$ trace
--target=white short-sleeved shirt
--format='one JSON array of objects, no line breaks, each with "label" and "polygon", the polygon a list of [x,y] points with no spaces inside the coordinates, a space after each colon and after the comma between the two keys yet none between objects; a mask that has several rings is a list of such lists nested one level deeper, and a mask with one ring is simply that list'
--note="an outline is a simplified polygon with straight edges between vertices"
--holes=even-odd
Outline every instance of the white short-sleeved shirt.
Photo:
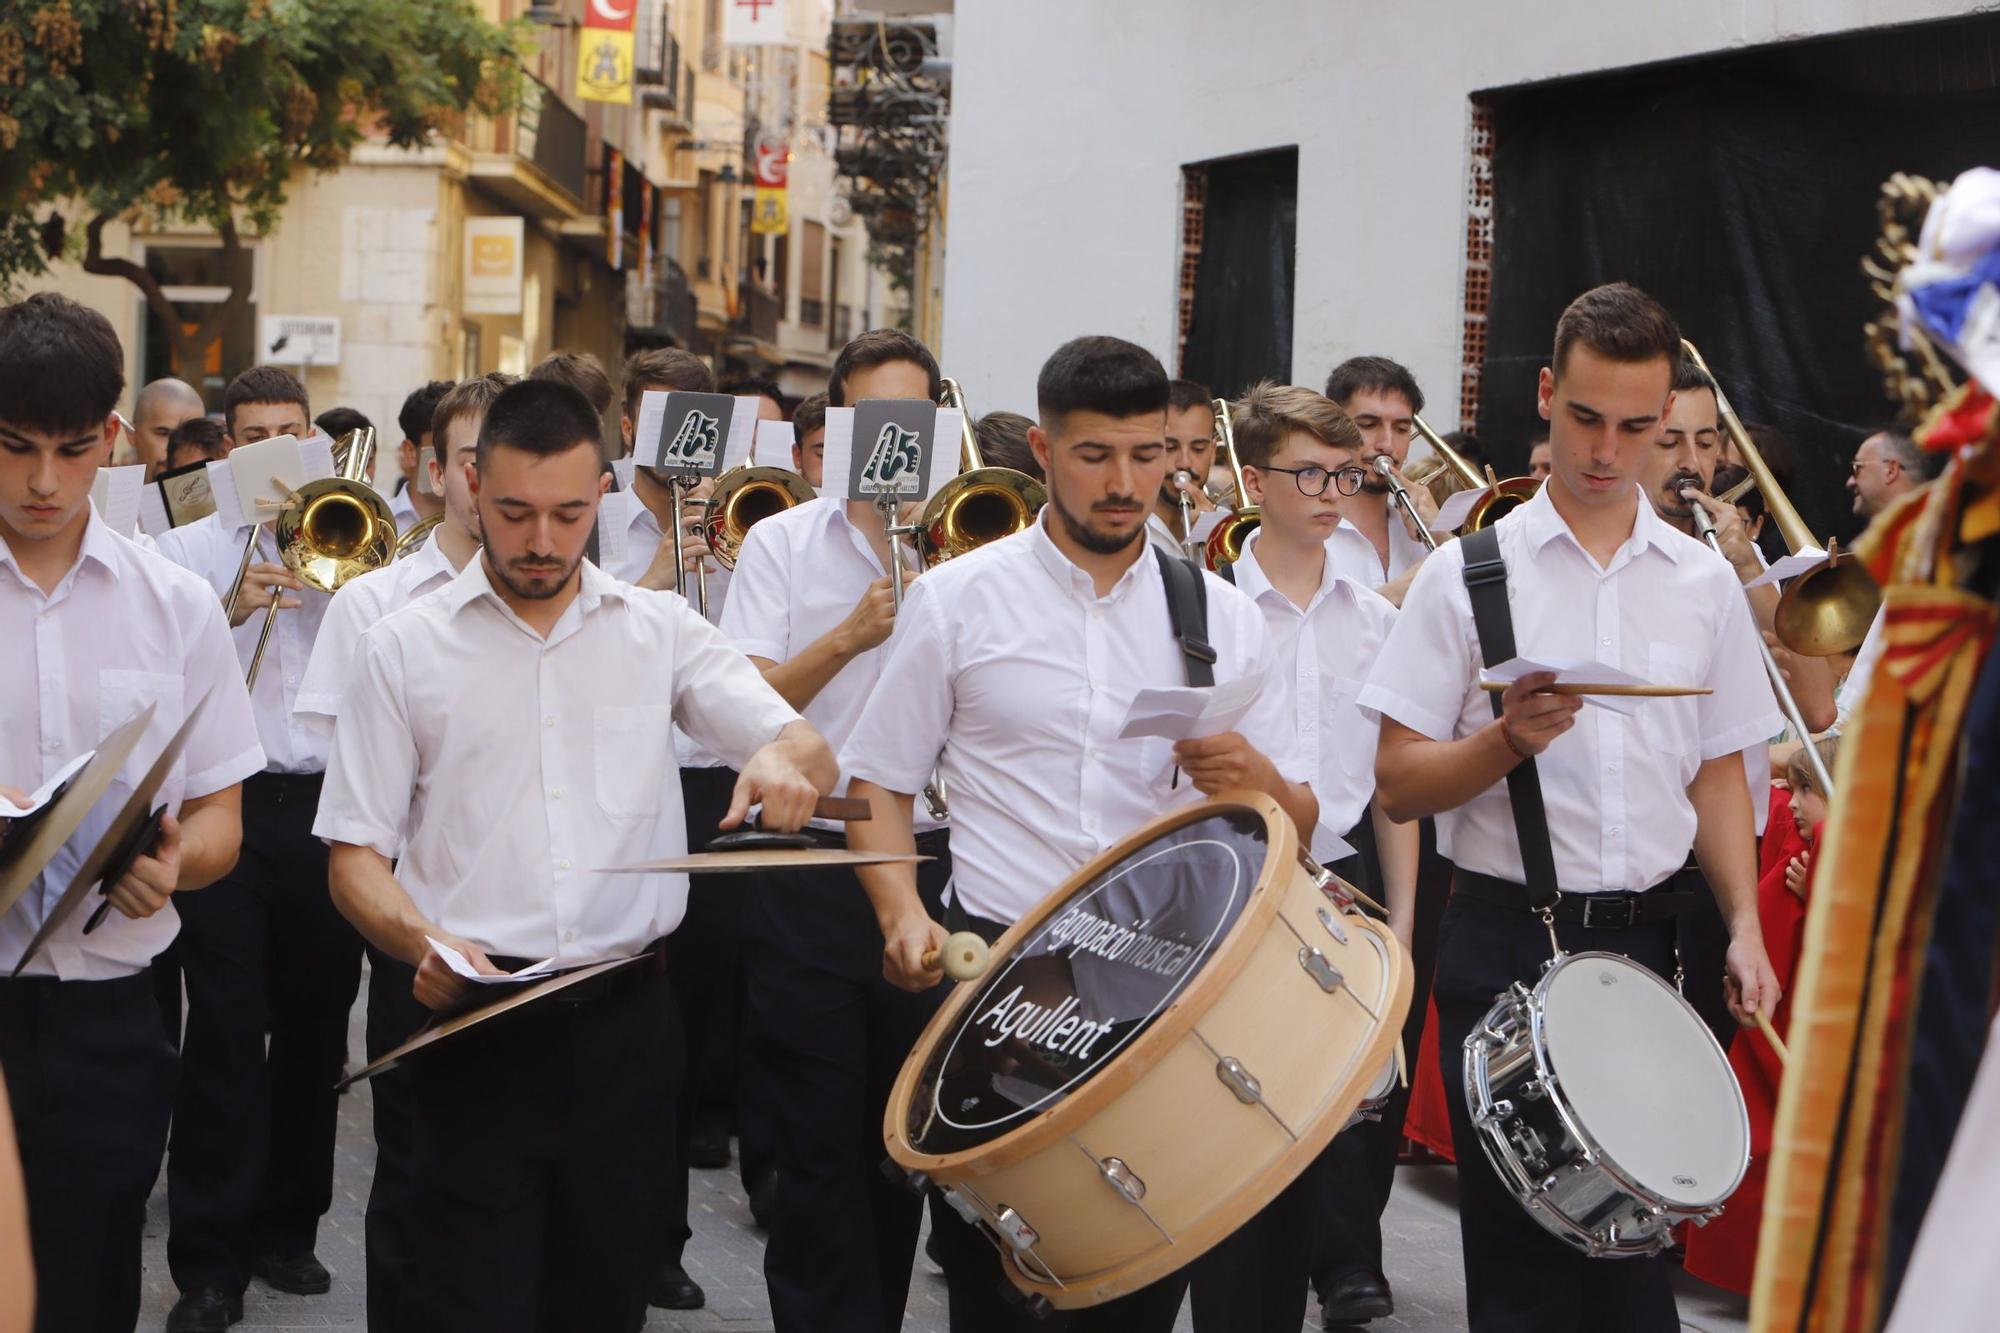
[{"label": "white short-sleeved shirt", "polygon": [[[1592,659],[1659,683],[1709,686],[1713,695],[1643,700],[1632,716],[1589,704],[1538,759],[1559,884],[1564,893],[1648,889],[1685,865],[1697,819],[1685,790],[1702,762],[1761,744],[1782,722],[1755,647],[1755,626],[1733,567],[1708,548],[1664,523],[1641,495],[1632,534],[1603,569],[1578,544],[1545,489],[1497,522],[1519,655]],[[1442,546],[1416,578],[1362,692],[1360,704],[1436,741],[1467,736],[1493,721],[1491,697],[1478,687],[1482,661],[1464,580],[1462,542]],[[1525,878],[1505,783],[1498,782],[1465,805],[1438,815],[1440,852],[1467,869],[1520,883]]]},{"label": "white short-sleeved shirt", "polygon": [[[1098,597],[1091,577],[1062,554],[1047,534],[1044,520],[925,573],[906,596],[891,654],[843,750],[842,770],[896,792],[917,793],[936,767],[952,803],[953,892],[969,912],[997,921],[1015,921],[1096,854],[1154,817],[1202,798],[1172,762],[1172,742],[1162,738],[1117,739],[1132,700],[1140,688],[1186,685],[1185,659],[1172,633],[1158,559],[1146,549],[1106,595]],[[1253,676],[1267,683],[1237,730],[1293,783],[1311,780],[1262,615],[1246,597],[1213,575],[1205,575],[1217,683]]]},{"label": "white short-sleeved shirt", "polygon": [[1327,540],[1327,549],[1340,574],[1372,590],[1400,577],[1429,554],[1429,548],[1409,534],[1400,514],[1391,498],[1388,518],[1389,560],[1386,569],[1372,541],[1355,525],[1343,518]]},{"label": "white short-sleeved shirt", "polygon": [[393,492],[387,499],[399,533],[406,531],[420,519],[410,493],[412,488],[406,483],[396,487]]},{"label": "white short-sleeved shirt", "polygon": [[636,949],[675,929],[685,911],[686,876],[603,874],[602,868],[682,854],[688,845],[671,729],[679,722],[737,766],[799,717],[746,660],[676,595],[623,585],[585,561],[580,591],[545,640],[519,619],[492,589],[481,558],[450,583],[372,626],[362,637],[335,725],[332,756],[314,830],[318,836],[400,857],[396,877],[428,920],[504,956],[583,958]]},{"label": "white short-sleeved shirt", "polygon": [[[744,654],[780,663],[790,660],[844,621],[872,583],[888,576],[866,536],[853,525],[840,498],[824,497],[768,517],[749,529],[719,628]],[[805,707],[804,715],[838,753],[852,733],[893,642],[892,638],[848,661]],[[943,826],[920,801],[914,811],[915,827],[920,831]]]},{"label": "white short-sleeved shirt", "polygon": [[1257,604],[1269,627],[1281,676],[1285,679],[1296,733],[1314,766],[1311,784],[1319,804],[1319,821],[1312,840],[1312,855],[1323,864],[1354,853],[1343,836],[1358,823],[1374,793],[1374,760],[1380,728],[1376,719],[1356,705],[1364,681],[1396,616],[1395,608],[1379,594],[1339,573],[1332,559],[1324,560],[1321,584],[1303,610],[1271,584],[1256,556],[1261,533],[1251,534],[1244,558],[1233,565],[1236,587]]},{"label": "white short-sleeved shirt", "polygon": [[[318,773],[326,767],[325,737],[313,724],[295,715],[299,690],[321,624],[332,598],[327,594],[310,588],[285,591],[302,605],[279,610],[251,697],[259,734],[267,759],[267,771],[282,773]],[[234,582],[250,532],[248,525],[224,524],[220,516],[213,514],[160,535],[160,554],[205,579],[217,597],[226,597]],[[241,671],[247,674],[268,614],[259,610],[232,630]],[[275,538],[268,525],[259,525],[257,562],[279,563]]]},{"label": "white short-sleeved shirt", "polygon": [[[0,538],[0,642],[10,643],[6,690],[0,690],[0,782],[32,791],[149,704],[156,707],[152,719],[108,792],[39,879],[0,921],[0,968],[10,972],[107,824],[195,707],[207,703],[155,800],[177,814],[184,798],[205,796],[238,783],[265,766],[251,709],[216,596],[195,576],[111,531],[94,512],[85,531],[79,560],[47,596],[21,570],[5,540]],[[81,931],[93,909],[87,902],[46,944],[23,974],[99,981],[138,972],[175,939],[180,920],[172,905],[141,921],[114,912],[87,938]]]},{"label": "white short-sleeved shirt", "polygon": [[377,621],[452,581],[456,573],[433,535],[414,553],[383,568],[369,572],[342,586],[331,600],[296,697],[296,710],[308,723],[320,727],[330,741],[333,722],[350,677],[354,655],[362,634]]}]

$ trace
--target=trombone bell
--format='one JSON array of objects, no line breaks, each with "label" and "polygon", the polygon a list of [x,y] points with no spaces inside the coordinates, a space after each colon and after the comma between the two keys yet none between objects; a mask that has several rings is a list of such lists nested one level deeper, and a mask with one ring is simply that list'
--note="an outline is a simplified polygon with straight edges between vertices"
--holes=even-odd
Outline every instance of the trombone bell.
[{"label": "trombone bell", "polygon": [[954,558],[987,543],[1016,533],[1030,525],[1047,498],[1045,487],[1026,474],[1009,468],[980,467],[954,477],[926,504],[917,526],[916,541],[927,565]]},{"label": "trombone bell", "polygon": [[1252,508],[1245,512],[1238,512],[1223,519],[1209,535],[1205,544],[1206,567],[1214,571],[1241,559],[1249,537],[1260,525],[1261,520],[1257,511]]},{"label": "trombone bell", "polygon": [[1803,656],[1825,657],[1856,650],[1864,638],[1881,605],[1881,591],[1871,574],[1850,555],[1844,556],[1836,549],[1830,549],[1828,561],[1789,582],[1783,591],[1774,614],[1773,628],[1782,644]]},{"label": "trombone bell", "polygon": [[803,477],[788,470],[765,466],[738,466],[720,477],[707,503],[706,541],[722,568],[734,570],[749,530],[757,523],[815,498],[815,492]]}]

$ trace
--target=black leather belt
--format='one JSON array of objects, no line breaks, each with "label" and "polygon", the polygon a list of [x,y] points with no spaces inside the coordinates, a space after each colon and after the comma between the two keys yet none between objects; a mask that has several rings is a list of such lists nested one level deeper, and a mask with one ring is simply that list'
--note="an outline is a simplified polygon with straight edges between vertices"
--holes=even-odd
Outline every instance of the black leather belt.
[{"label": "black leather belt", "polygon": [[[1610,891],[1562,895],[1552,909],[1555,920],[1582,925],[1586,929],[1619,930],[1676,917],[1692,908],[1697,896],[1693,892],[1670,888],[1672,878],[1644,892]],[[1453,892],[1473,899],[1527,912],[1531,911],[1526,885],[1458,868],[1453,875]]]}]

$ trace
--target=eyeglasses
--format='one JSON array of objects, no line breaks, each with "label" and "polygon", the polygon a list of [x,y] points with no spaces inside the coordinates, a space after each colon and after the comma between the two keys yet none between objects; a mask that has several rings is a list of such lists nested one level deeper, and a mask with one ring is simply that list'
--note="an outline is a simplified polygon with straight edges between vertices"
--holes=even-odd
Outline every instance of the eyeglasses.
[{"label": "eyeglasses", "polygon": [[1308,466],[1300,468],[1288,468],[1266,465],[1260,471],[1291,474],[1299,491],[1306,496],[1315,498],[1324,494],[1330,481],[1335,484],[1340,495],[1350,497],[1360,492],[1368,475],[1368,471],[1358,466],[1348,466],[1333,471],[1317,466]]}]

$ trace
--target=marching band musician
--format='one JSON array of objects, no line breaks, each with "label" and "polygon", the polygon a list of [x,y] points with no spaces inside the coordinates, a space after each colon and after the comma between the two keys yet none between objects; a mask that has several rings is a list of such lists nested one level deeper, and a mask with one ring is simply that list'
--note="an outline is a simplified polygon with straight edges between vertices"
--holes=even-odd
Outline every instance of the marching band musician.
[{"label": "marching band musician", "polygon": [[[45,1333],[131,1333],[140,1312],[141,1232],[173,1105],[175,1060],[148,972],[150,962],[172,942],[183,909],[235,862],[241,841],[240,784],[264,765],[255,723],[217,600],[199,579],[111,531],[89,502],[97,467],[110,456],[125,359],[107,319],[61,296],[41,293],[0,311],[0,638],[16,645],[0,705],[0,780],[16,802],[149,704],[156,710],[120,777],[128,784],[147,771],[196,707],[204,709],[155,799],[170,809],[154,846],[107,892],[117,913],[86,937],[87,905],[60,928],[19,977],[0,978],[0,1063],[17,1120],[38,1295],[37,1328]],[[11,973],[78,864],[66,850],[0,921],[0,969]]]},{"label": "marching band musician", "polygon": [[[765,1254],[765,1276],[777,1329],[885,1333],[901,1326],[921,1217],[921,1201],[881,1174],[880,1127],[894,1077],[942,997],[942,986],[911,994],[882,977],[879,936],[867,900],[850,873],[770,873],[751,905],[756,943],[749,952],[751,1026],[784,1079],[776,1198]],[[836,748],[846,742],[881,671],[896,620],[886,526],[871,502],[848,501],[843,476],[828,495],[762,520],[746,536],[722,630]],[[835,407],[877,398],[936,399],[940,370],[928,347],[898,330],[874,330],[843,346],[830,373],[828,399]],[[943,822],[928,816],[917,823],[917,847],[934,859],[917,866],[918,893],[933,912],[951,869]],[[908,581],[917,559],[907,545],[902,558]],[[838,833],[827,825],[820,837],[838,843]]]},{"label": "marching band musician", "polygon": [[[1542,920],[1531,910],[1526,865],[1552,858],[1559,895],[1551,928],[1566,951],[1609,950],[1671,976],[1675,915],[1685,903],[1674,882],[1691,845],[1730,927],[1727,974],[1738,1022],[1774,1008],[1779,994],[1758,926],[1751,805],[1739,753],[1782,725],[1751,638],[1755,631],[1734,575],[1713,553],[1659,520],[1636,481],[1669,406],[1681,341],[1671,316],[1645,293],[1618,283],[1580,295],[1558,322],[1552,363],[1540,373],[1539,410],[1551,427],[1552,476],[1535,496],[1495,524],[1508,585],[1479,596],[1505,610],[1521,652],[1600,660],[1658,683],[1712,688],[1711,696],[1647,700],[1630,716],[1547,691],[1549,673],[1528,674],[1505,689],[1498,718],[1486,693],[1461,541],[1423,563],[1360,699],[1382,715],[1377,797],[1401,820],[1438,813],[1442,848],[1459,868],[1442,928],[1435,986],[1441,1067],[1447,1087],[1458,1087],[1464,1039],[1512,982],[1533,983],[1552,946]],[[1471,1327],[1475,1333],[1679,1329],[1667,1267],[1661,1258],[1592,1262],[1536,1225],[1490,1167],[1462,1098],[1450,1097]],[[1520,818],[1501,778],[1531,760],[1546,800],[1546,825]]]},{"label": "marching band musician", "polygon": [[1183,529],[1181,496],[1187,496],[1190,520],[1217,507],[1205,490],[1215,459],[1215,414],[1210,390],[1193,380],[1177,379],[1170,381],[1166,434],[1167,472],[1145,529],[1149,542],[1171,555],[1186,555],[1189,533]]},{"label": "marching band musician", "polygon": [[[1398,606],[1429,549],[1393,499],[1390,483],[1376,471],[1378,458],[1387,458],[1399,479],[1415,429],[1415,418],[1424,406],[1425,398],[1411,371],[1389,358],[1370,355],[1351,358],[1331,370],[1324,393],[1351,419],[1362,436],[1361,464],[1370,472],[1359,494],[1342,502],[1343,521],[1329,541],[1341,570]],[[1425,485],[1408,485],[1408,494],[1426,524],[1436,516],[1436,504]]]},{"label": "marching band musician", "polygon": [[[280,562],[272,523],[256,525],[257,555],[248,567],[233,612],[234,637],[243,670],[254,656],[273,599],[280,606],[251,699],[268,765],[243,784],[243,855],[231,872],[182,909],[183,929],[174,949],[187,992],[186,1032],[168,1163],[169,1265],[180,1296],[168,1321],[169,1333],[222,1330],[254,1273],[282,1291],[309,1296],[329,1291],[332,1277],[314,1254],[318,1223],[331,1204],[337,1105],[334,1087],[347,1058],[347,1018],[359,986],[361,944],[325,891],[326,850],[310,831],[326,764],[326,736],[296,714],[299,685],[331,597],[306,587]],[[312,419],[304,386],[285,369],[260,365],[237,375],[224,392],[225,423],[232,448],[283,434],[306,437]],[[252,530],[219,513],[160,534],[160,553],[205,579],[219,598],[227,598]]]},{"label": "marching band musician", "polygon": [[[1385,900],[1392,932],[1410,947],[1419,841],[1416,823],[1392,824],[1372,802],[1377,724],[1355,705],[1363,674],[1376,656],[1396,613],[1386,600],[1340,572],[1328,551],[1327,540],[1340,521],[1339,497],[1358,491],[1366,471],[1356,456],[1362,441],[1353,423],[1331,401],[1310,389],[1265,383],[1254,386],[1229,409],[1247,494],[1262,518],[1239,559],[1222,574],[1257,604],[1269,627],[1294,727],[1306,748],[1320,810],[1310,849],[1316,862]],[[1303,1320],[1316,1231],[1330,1223],[1362,1233],[1347,1248],[1373,1255],[1367,1279],[1382,1286],[1378,1189],[1370,1165],[1375,1123],[1344,1130],[1299,1179],[1256,1217],[1195,1265],[1191,1296],[1197,1333],[1267,1330],[1295,1333]],[[1374,886],[1346,835],[1368,817],[1386,882]],[[1331,1192],[1343,1207],[1327,1210],[1318,1197]]]},{"label": "marching band musician", "polygon": [[[913,845],[913,802],[935,770],[949,792],[954,826],[950,918],[991,940],[1092,857],[1165,809],[1226,788],[1253,788],[1271,794],[1308,838],[1319,815],[1263,617],[1247,597],[1205,572],[1208,639],[1219,683],[1251,676],[1268,682],[1237,731],[1167,746],[1116,736],[1137,688],[1185,685],[1187,661],[1169,609],[1168,566],[1187,567],[1147,549],[1145,523],[1166,474],[1167,375],[1150,352],[1115,337],[1084,337],[1063,345],[1045,364],[1038,380],[1039,422],[1030,439],[1048,477],[1049,501],[1034,525],[928,572],[909,591],[888,662],[844,748],[853,795],[871,800],[875,818],[849,827],[850,844],[870,850],[907,852]],[[948,1284],[953,1333],[1014,1329],[1170,1330],[1188,1284],[1183,1271],[1095,1309],[1062,1313],[1044,1324],[1005,1300],[1008,1287],[994,1248],[948,1207],[931,1209]],[[947,937],[909,865],[869,867],[860,872],[880,924],[884,975],[910,990],[929,990],[943,975],[923,959]]]},{"label": "marching band musician", "polygon": [[398,447],[397,464],[400,477],[389,502],[399,532],[406,531],[417,522],[443,511],[443,498],[420,484],[420,479],[428,479],[428,458],[434,449],[433,424],[438,404],[454,386],[452,380],[429,381],[407,395],[398,413],[398,424],[403,436]]},{"label": "marching band musician", "polygon": [[792,446],[793,469],[818,491],[822,484],[827,394],[818,393],[805,398],[793,414],[794,442]]},{"label": "marching band musician", "polygon": [[[680,875],[603,875],[597,868],[681,853],[687,841],[670,733],[676,723],[741,767],[728,824],[761,800],[768,828],[796,829],[837,776],[827,745],[683,599],[622,584],[583,559],[605,478],[598,415],[578,391],[557,382],[512,384],[489,407],[478,438],[473,491],[484,546],[459,577],[364,633],[336,724],[332,761],[315,831],[331,843],[333,897],[371,942],[415,968],[414,996],[432,1010],[459,1004],[470,988],[429,942],[453,947],[483,976],[517,969],[533,959],[638,956],[641,960],[431,1049],[411,1065],[416,1116],[406,1320],[410,1327],[546,1330],[637,1328],[667,1229],[660,1183],[669,1166],[682,1047],[661,944],[683,917],[687,884]],[[477,681],[478,708],[466,708],[467,681]]]},{"label": "marching band musician", "polygon": [[[403,423],[406,434],[419,433],[426,441],[430,492],[442,498],[442,518],[427,541],[410,556],[349,581],[333,596],[299,690],[297,711],[330,731],[352,673],[358,640],[373,624],[452,581],[478,553],[479,533],[468,476],[485,410],[514,377],[494,373],[453,385],[435,405],[431,422],[413,433],[414,422]],[[410,1206],[413,1109],[407,1068],[396,1068],[375,1077],[370,1106],[376,1151],[364,1223],[367,1311],[371,1328],[397,1329],[410,1252],[407,1224]],[[368,1060],[378,1059],[411,1037],[430,1017],[412,995],[413,971],[407,964],[370,944],[365,1047]]]}]

